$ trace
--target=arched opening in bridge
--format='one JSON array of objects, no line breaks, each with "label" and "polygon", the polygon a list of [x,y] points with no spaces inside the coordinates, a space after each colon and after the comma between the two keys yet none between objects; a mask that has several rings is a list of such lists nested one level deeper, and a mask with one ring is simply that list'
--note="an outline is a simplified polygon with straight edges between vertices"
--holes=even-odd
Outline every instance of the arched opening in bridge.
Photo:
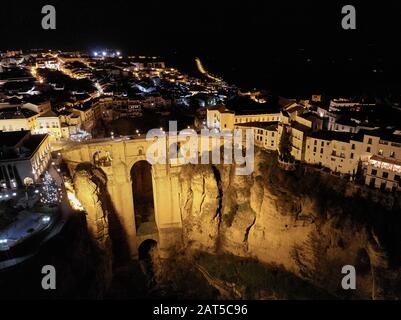
[{"label": "arched opening in bridge", "polygon": [[151,239],[147,239],[142,242],[138,248],[138,256],[139,260],[148,260],[152,258],[152,256],[156,254],[157,248],[157,243],[155,240]]},{"label": "arched opening in bridge", "polygon": [[155,268],[157,268],[159,256],[158,258],[158,251],[157,242],[152,239],[147,239],[142,242],[138,248],[138,257],[141,269],[147,279],[147,287],[154,287],[156,284],[154,276],[155,276]]},{"label": "arched opening in bridge", "polygon": [[157,229],[155,219],[154,204],[151,166],[146,160],[141,160],[134,164],[131,170],[131,175],[133,198],[134,202],[135,220],[137,234],[141,235],[146,234],[151,234],[157,232]]}]

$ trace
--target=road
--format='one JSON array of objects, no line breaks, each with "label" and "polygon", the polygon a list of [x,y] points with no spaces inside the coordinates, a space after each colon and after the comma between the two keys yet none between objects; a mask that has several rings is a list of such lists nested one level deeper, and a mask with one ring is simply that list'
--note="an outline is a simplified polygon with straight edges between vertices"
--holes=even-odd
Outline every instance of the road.
[{"label": "road", "polygon": [[198,58],[195,59],[197,67],[200,73],[201,73],[208,78],[214,81],[219,82],[223,82],[223,79],[217,77],[212,75],[204,68],[202,63],[200,59]]}]

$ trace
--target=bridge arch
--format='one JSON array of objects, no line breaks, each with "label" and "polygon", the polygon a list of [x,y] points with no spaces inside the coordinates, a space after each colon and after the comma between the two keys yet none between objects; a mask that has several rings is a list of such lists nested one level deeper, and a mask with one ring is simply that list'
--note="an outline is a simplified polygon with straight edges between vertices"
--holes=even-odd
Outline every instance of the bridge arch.
[{"label": "bridge arch", "polygon": [[156,240],[152,239],[147,239],[143,241],[142,241],[139,246],[138,249],[138,256],[139,260],[143,260],[151,258],[153,251],[157,250],[157,248],[158,244]]},{"label": "bridge arch", "polygon": [[[107,176],[107,187],[110,199],[127,241],[132,257],[138,257],[139,246],[145,239],[154,239],[158,244],[158,252],[164,256],[169,249],[180,245],[181,237],[180,232],[182,225],[180,203],[180,186],[179,179],[180,165],[162,165],[156,164],[152,165],[146,161],[146,153],[150,143],[144,139],[135,139],[120,141],[96,141],[72,145],[63,151],[63,158],[66,162],[72,175],[77,165],[83,162],[89,162],[101,168]],[[145,197],[148,201],[148,207],[154,207],[151,211],[147,211],[150,223],[143,225],[147,215],[143,216],[138,212],[136,194],[144,195],[142,184],[134,182],[139,180],[137,176],[141,171],[147,177],[145,181],[152,182],[147,184],[148,195],[150,194],[149,189],[151,184],[153,197]],[[178,144],[174,147],[179,148]]]},{"label": "bridge arch", "polygon": [[135,222],[136,234],[140,236],[142,235],[158,233],[157,232],[156,218],[155,211],[154,186],[152,174],[152,166],[147,160],[139,160],[133,164],[130,171],[132,199],[133,199],[134,216]]}]

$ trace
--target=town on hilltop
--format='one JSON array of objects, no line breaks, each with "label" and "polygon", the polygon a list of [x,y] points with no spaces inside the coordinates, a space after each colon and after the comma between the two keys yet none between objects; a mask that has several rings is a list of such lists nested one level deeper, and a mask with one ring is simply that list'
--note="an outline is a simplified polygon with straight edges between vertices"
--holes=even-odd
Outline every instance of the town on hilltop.
[{"label": "town on hilltop", "polygon": [[254,145],[266,150],[278,152],[281,163],[288,169],[298,164],[311,165],[352,180],[364,181],[366,185],[388,191],[401,190],[401,127],[397,119],[401,110],[397,104],[363,97],[330,97],[317,93],[306,99],[302,97],[284,98],[264,90],[247,91],[228,84],[223,79],[208,73],[198,57],[194,63],[197,68],[197,75],[192,75],[182,72],[156,56],[125,56],[117,50],[102,50],[88,53],[47,50],[31,50],[27,51],[7,51],[0,55],[0,136],[1,143],[0,174],[1,197],[9,196],[11,190],[22,188],[29,183],[39,183],[51,158],[50,154],[70,143],[102,138],[116,139],[121,137],[140,136],[155,127],[166,127],[169,120],[178,120],[178,126],[198,130],[206,128],[219,131],[239,129],[254,129]]}]

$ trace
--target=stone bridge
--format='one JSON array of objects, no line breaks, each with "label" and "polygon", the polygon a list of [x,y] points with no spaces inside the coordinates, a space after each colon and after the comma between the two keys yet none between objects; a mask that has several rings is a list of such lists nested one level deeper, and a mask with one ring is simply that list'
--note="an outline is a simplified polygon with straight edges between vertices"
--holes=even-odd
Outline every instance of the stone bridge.
[{"label": "stone bridge", "polygon": [[[77,165],[84,162],[90,163],[103,171],[107,177],[107,190],[118,218],[127,237],[130,252],[133,257],[138,255],[139,246],[146,240],[152,240],[157,241],[160,253],[166,252],[180,242],[182,237],[182,225],[180,207],[180,185],[179,180],[180,164],[157,164],[151,165],[146,158],[146,152],[153,141],[148,141],[144,138],[125,138],[121,139],[92,140],[86,143],[73,144],[64,148],[62,152],[63,159],[67,164],[71,173],[73,173]],[[220,149],[223,139],[219,139],[217,143],[210,140],[205,143],[211,148],[217,147]],[[178,141],[166,138],[167,150]],[[206,151],[200,147],[203,142],[199,139],[199,150]]]}]

